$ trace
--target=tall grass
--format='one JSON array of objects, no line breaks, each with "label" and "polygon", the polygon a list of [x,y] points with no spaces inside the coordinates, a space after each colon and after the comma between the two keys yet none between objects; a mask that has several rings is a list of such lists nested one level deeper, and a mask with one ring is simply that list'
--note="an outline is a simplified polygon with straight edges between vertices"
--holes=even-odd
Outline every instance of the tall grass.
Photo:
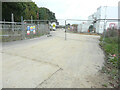
[{"label": "tall grass", "polygon": [[[119,35],[118,30],[112,29],[107,29],[109,30],[105,33],[104,32],[102,36],[101,34],[100,42],[101,40],[100,44],[101,46],[104,50],[106,54],[106,60],[105,67],[102,68],[104,68],[104,72],[107,72],[110,76],[111,79],[115,80],[114,84],[118,84],[118,76],[119,78],[118,71],[118,62],[119,64],[118,58],[119,54],[118,53],[118,41],[119,43],[118,35],[118,33]],[[105,34],[105,38],[104,35],[104,33]],[[117,87],[116,85],[115,87]]]}]

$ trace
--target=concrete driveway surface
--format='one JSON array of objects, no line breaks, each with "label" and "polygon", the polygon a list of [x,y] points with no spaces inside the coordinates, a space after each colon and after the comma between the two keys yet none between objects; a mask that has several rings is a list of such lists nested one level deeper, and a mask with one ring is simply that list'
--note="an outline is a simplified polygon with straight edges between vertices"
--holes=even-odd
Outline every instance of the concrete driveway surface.
[{"label": "concrete driveway surface", "polygon": [[39,38],[38,38],[27,40],[18,41],[10,42],[3,43],[3,50],[1,51],[2,55],[3,73],[3,78],[2,76],[3,82],[3,87],[6,88],[92,88],[90,87],[103,88],[102,84],[107,83],[108,81],[107,76],[100,73],[99,71],[102,67],[104,62],[104,56],[103,52],[99,46],[99,40],[100,36],[90,35],[83,35],[72,33],[67,33],[67,40],[64,40],[64,31],[62,30],[52,31],[51,34],[53,36],[47,37],[46,35]]}]

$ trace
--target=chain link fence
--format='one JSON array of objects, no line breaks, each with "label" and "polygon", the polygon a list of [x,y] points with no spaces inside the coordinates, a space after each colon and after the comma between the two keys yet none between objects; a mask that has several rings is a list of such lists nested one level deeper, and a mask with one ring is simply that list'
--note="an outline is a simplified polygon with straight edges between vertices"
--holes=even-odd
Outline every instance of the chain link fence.
[{"label": "chain link fence", "polygon": [[42,35],[50,34],[49,23],[48,21],[32,21],[32,22],[29,20],[24,20],[24,22],[20,23],[22,22],[5,22],[1,21],[0,24],[0,38],[2,42],[4,42],[13,41],[26,39],[38,37]]},{"label": "chain link fence", "polygon": [[24,39],[22,37],[22,27],[21,23],[16,22],[18,23],[14,22],[0,22],[0,37],[2,41],[12,41]]},{"label": "chain link fence", "polygon": [[50,26],[49,21],[45,20],[38,20],[32,21],[28,20],[24,20],[24,26],[23,24],[24,27],[22,28],[26,30],[24,30],[25,32],[24,36],[25,34],[25,38],[29,38],[27,39],[31,38],[40,37],[38,36],[50,34]]},{"label": "chain link fence", "polygon": [[104,24],[103,27],[104,27],[102,36],[103,38],[103,43],[104,41],[105,38],[109,38],[116,37],[118,40],[119,30],[118,19],[110,19],[112,20],[108,19],[106,20],[104,20]]},{"label": "chain link fence", "polygon": [[[27,39],[38,37],[42,35],[50,34],[51,24],[52,22],[56,22],[57,21],[41,20],[25,20],[22,22],[7,22],[1,21],[0,24],[0,37],[3,42],[9,41],[13,41]],[[93,20],[78,20],[72,19],[68,19],[66,20],[58,20],[62,23],[58,23],[60,24],[56,26],[58,28],[65,29],[65,39],[67,38],[66,33],[74,33],[87,34],[91,34],[95,35],[97,34],[101,34],[103,38],[103,42],[106,37],[117,36],[118,32],[117,29],[118,31],[118,24],[118,20],[97,20],[96,22]]]},{"label": "chain link fence", "polygon": [[78,33],[85,34],[96,34],[95,23],[94,25],[93,20],[83,20],[71,19],[67,19],[66,22],[66,32]]}]

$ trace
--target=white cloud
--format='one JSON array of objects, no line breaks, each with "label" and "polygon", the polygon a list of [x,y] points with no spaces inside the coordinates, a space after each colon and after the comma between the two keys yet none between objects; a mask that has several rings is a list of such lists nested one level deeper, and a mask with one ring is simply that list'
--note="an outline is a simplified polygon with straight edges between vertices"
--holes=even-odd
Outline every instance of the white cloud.
[{"label": "white cloud", "polygon": [[56,14],[56,18],[59,19],[67,19],[65,18],[74,19],[87,19],[87,17],[96,11],[99,6],[107,6],[105,5],[110,6],[118,6],[118,1],[120,0],[32,0],[40,7],[44,7],[48,8]]}]

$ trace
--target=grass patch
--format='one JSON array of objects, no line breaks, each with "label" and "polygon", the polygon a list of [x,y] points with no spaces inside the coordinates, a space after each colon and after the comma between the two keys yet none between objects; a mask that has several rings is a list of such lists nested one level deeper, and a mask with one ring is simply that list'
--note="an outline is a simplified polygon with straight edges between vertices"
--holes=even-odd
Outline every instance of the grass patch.
[{"label": "grass patch", "polygon": [[107,88],[107,84],[106,84],[101,85]]},{"label": "grass patch", "polygon": [[103,38],[101,35],[100,41],[100,45],[105,52],[106,56],[106,58],[105,63],[106,61],[105,65],[102,70],[103,73],[107,73],[109,75],[109,79],[113,81],[112,84],[114,87],[118,87],[118,83],[115,82],[118,82],[119,75],[118,74],[118,37],[116,36],[112,37],[114,36],[110,37],[106,37],[103,42]]}]

